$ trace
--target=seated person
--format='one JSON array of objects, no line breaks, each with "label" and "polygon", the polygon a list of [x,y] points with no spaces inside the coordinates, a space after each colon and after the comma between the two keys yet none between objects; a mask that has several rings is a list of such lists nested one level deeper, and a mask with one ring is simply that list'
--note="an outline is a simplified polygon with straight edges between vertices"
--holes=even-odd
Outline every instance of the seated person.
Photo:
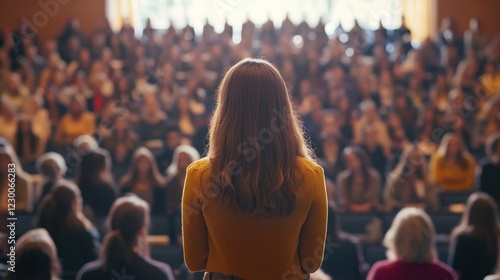
[{"label": "seated person", "polygon": [[417,207],[431,211],[437,211],[439,207],[439,199],[435,187],[429,182],[427,174],[426,163],[424,156],[418,148],[413,145],[409,145],[404,150],[399,162],[394,170],[389,174],[384,192],[385,199],[387,210],[391,211],[395,209],[401,209],[407,206],[412,206]]},{"label": "seated person", "polygon": [[339,206],[342,211],[353,212],[368,212],[372,210],[378,210],[382,208],[379,203],[380,189],[380,176],[376,170],[372,168],[366,155],[361,148],[354,146],[346,147],[343,153],[346,161],[347,169],[339,173],[337,177],[337,186],[339,189]]},{"label": "seated person", "polygon": [[437,152],[433,154],[430,160],[429,166],[430,182],[436,185],[445,191],[472,191],[474,186],[474,178],[476,165],[475,160],[472,156],[466,149],[460,136],[460,135],[453,133],[447,133],[442,140]]}]

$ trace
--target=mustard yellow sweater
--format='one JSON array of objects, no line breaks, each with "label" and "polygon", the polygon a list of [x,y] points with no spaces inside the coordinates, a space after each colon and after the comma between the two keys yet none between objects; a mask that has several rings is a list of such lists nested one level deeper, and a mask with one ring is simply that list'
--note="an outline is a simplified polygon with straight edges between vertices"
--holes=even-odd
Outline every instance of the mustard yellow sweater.
[{"label": "mustard yellow sweater", "polygon": [[303,279],[304,274],[316,271],[321,266],[325,245],[327,218],[327,199],[323,168],[303,158],[298,158],[303,176],[303,188],[298,197],[296,208],[289,216],[280,218],[262,218],[225,211],[220,207],[218,202],[211,198],[209,189],[214,186],[211,182],[210,161],[205,158],[190,165],[187,171],[182,203],[182,228],[185,262],[188,268],[192,271],[204,270],[238,277],[249,280],[284,279]]}]

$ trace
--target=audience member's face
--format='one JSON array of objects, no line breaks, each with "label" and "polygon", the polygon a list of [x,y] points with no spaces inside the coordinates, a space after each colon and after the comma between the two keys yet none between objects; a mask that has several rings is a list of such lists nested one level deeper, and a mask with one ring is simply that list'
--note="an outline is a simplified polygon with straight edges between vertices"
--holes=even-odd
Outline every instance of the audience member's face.
[{"label": "audience member's face", "polygon": [[185,171],[186,169],[192,162],[191,158],[185,153],[181,153],[179,154],[178,163],[178,170],[181,171]]},{"label": "audience member's face", "polygon": [[358,171],[361,167],[361,162],[360,160],[354,152],[350,152],[345,155],[345,157],[348,169],[355,171]]},{"label": "audience member's face", "polygon": [[81,105],[77,100],[73,100],[70,105],[71,112],[75,115],[79,115],[79,114],[83,113],[83,109]]},{"label": "audience member's face", "polygon": [[328,115],[324,117],[322,127],[323,132],[327,134],[328,135],[333,135],[336,133],[337,129],[337,122],[335,116],[331,115]]},{"label": "audience member's face", "polygon": [[365,131],[364,136],[364,140],[366,144],[371,146],[377,144],[377,134],[375,129],[370,128],[369,130]]},{"label": "audience member's face", "polygon": [[376,109],[374,106],[367,106],[369,107],[365,108],[364,113],[365,117],[369,120],[375,120],[377,118],[377,114]]},{"label": "audience member's face", "polygon": [[336,157],[338,153],[338,144],[335,140],[331,139],[332,140],[328,139],[324,141],[323,142],[323,146],[322,144],[323,152],[326,155],[334,156]]},{"label": "audience member's face", "polygon": [[127,119],[123,117],[117,117],[114,124],[116,130],[118,131],[122,131],[126,130],[128,126]]},{"label": "audience member's face", "polygon": [[137,164],[137,170],[139,174],[147,174],[151,167],[150,164],[149,160],[145,157],[143,156],[139,158]]},{"label": "audience member's face", "polygon": [[181,144],[181,136],[179,132],[177,131],[170,131],[166,136],[166,143],[167,149],[172,150],[173,150]]}]

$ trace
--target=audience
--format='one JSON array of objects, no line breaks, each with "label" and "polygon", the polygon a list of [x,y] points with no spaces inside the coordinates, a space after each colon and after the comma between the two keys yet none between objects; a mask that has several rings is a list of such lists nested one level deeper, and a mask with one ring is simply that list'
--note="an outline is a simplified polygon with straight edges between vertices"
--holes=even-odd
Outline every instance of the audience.
[{"label": "audience", "polygon": [[359,280],[367,268],[367,264],[364,263],[364,257],[361,243],[357,238],[341,231],[339,218],[336,208],[332,202],[330,202],[328,214],[327,243],[329,245],[325,251],[324,260],[322,266],[322,270],[331,277],[336,280]]},{"label": "audience", "polygon": [[488,194],[495,200],[497,204],[500,202],[500,190],[499,186],[500,178],[500,133],[497,132],[489,137],[486,144],[486,153],[487,157],[480,162],[479,177],[479,189],[483,192]]},{"label": "audience", "polygon": [[465,147],[461,136],[455,133],[447,133],[444,137],[437,151],[432,156],[430,160],[429,167],[430,181],[443,190],[448,191],[472,191],[474,186],[474,177],[476,165],[475,160]]},{"label": "audience", "polygon": [[[198,157],[193,153],[175,158],[175,148],[191,146],[203,155],[208,143],[208,120],[215,103],[217,88],[225,70],[247,56],[263,56],[279,68],[289,88],[306,133],[325,172],[328,197],[338,201],[338,211],[377,215],[382,211],[395,212],[407,206],[422,208],[433,214],[446,214],[450,209],[439,206],[438,195],[469,193],[479,189],[499,203],[500,127],[499,109],[500,43],[498,37],[489,38],[481,33],[477,19],[472,19],[462,39],[452,19],[445,18],[437,40],[428,39],[416,44],[403,20],[400,29],[365,30],[357,24],[347,33],[340,25],[331,35],[323,22],[315,26],[295,24],[286,17],[279,29],[269,22],[260,27],[248,20],[242,27],[241,42],[235,43],[230,39],[239,37],[228,24],[220,35],[207,22],[201,34],[190,27],[177,31],[173,26],[163,33],[149,23],[141,39],[128,23],[118,32],[113,32],[105,20],[99,28],[85,33],[78,18],[71,18],[57,37],[43,41],[23,35],[26,26],[0,26],[0,167],[0,198],[5,202],[8,195],[8,164],[15,163],[16,185],[16,210],[29,213],[43,204],[59,185],[67,185],[72,178],[81,192],[84,215],[94,222],[105,217],[118,195],[134,192],[149,204],[153,215],[169,219],[170,241],[175,245],[179,231],[179,193],[183,188],[184,166]],[[472,222],[453,237],[452,248],[476,238],[476,224]],[[494,271],[468,265],[456,268],[463,280],[465,273],[485,275]],[[2,202],[0,214],[6,215],[7,204]],[[299,35],[303,42],[297,45],[291,39]],[[277,125],[287,120],[277,114]],[[494,254],[485,250],[484,258]]]},{"label": "audience", "polygon": [[380,176],[377,171],[372,168],[364,151],[360,147],[350,147],[344,148],[344,156],[347,168],[337,176],[337,184],[339,191],[338,197],[340,209],[341,211],[354,212],[368,212],[372,210],[380,210],[381,208],[379,197],[381,189],[381,183]]},{"label": "audience", "polygon": [[491,197],[483,193],[474,193],[469,197],[466,205],[466,209],[462,217],[461,223],[454,229],[451,235],[450,251],[448,264],[454,268],[460,279],[482,279],[488,275],[492,274],[497,264],[500,227],[498,217],[496,204]]},{"label": "audience", "polygon": [[56,246],[54,242],[46,230],[38,228],[40,229],[33,229],[27,232],[16,241],[16,265],[15,272],[9,272],[4,280],[26,280],[39,279],[54,280],[59,279],[60,271],[61,267],[59,261]]},{"label": "audience", "polygon": [[[8,210],[13,210],[29,212],[33,211],[33,186],[31,176],[23,171],[22,165],[21,165],[13,148],[8,143],[4,146],[0,146],[0,196],[3,202],[0,207],[0,213],[7,213]],[[12,187],[14,185],[15,193],[15,203],[6,203],[10,197],[8,189]]]},{"label": "audience", "polygon": [[40,203],[47,194],[51,193],[55,186],[63,179],[67,169],[66,163],[64,159],[60,154],[53,152],[48,152],[39,157],[36,163],[36,167],[39,174],[41,174],[43,178],[41,184],[39,188],[41,192],[36,196],[37,200],[36,205],[39,205]]},{"label": "audience", "polygon": [[99,234],[90,221],[83,215],[82,208],[82,198],[79,190],[77,186],[67,181],[61,181],[55,187],[42,201],[38,209],[35,224],[36,227],[44,228],[50,235],[55,243],[62,266],[62,274],[63,278],[74,278],[79,269],[86,263],[97,258],[97,254],[99,246]]},{"label": "audience", "polygon": [[192,163],[200,159],[200,155],[196,149],[190,146],[185,145],[181,145],[174,150],[173,161],[166,171],[167,176],[165,189],[166,193],[166,213],[168,218],[169,232],[170,240],[172,244],[177,244],[179,238],[181,233],[181,203],[187,167]]},{"label": "audience", "polygon": [[166,210],[165,205],[166,201],[165,188],[165,178],[163,177],[158,169],[157,165],[152,153],[146,147],[140,147],[135,152],[132,158],[129,171],[121,180],[120,184],[122,195],[131,192],[147,202],[151,208],[151,212],[155,214],[165,214]]},{"label": "audience", "polygon": [[80,189],[83,200],[84,209],[87,214],[92,217],[97,216],[106,216],[117,195],[117,188],[114,182],[113,176],[111,172],[109,152],[103,149],[97,147],[94,139],[84,134],[75,140],[76,151],[81,154],[78,164],[75,176],[75,181]]},{"label": "audience", "polygon": [[430,218],[423,210],[416,208],[405,208],[397,214],[385,236],[384,243],[387,249],[387,254],[388,260],[380,261],[373,265],[367,277],[368,280],[402,279],[413,280],[419,280],[423,279],[430,280],[456,280],[457,277],[453,269],[437,260],[437,256],[435,240],[435,230]]},{"label": "audience", "polygon": [[117,199],[113,205],[108,216],[108,224],[111,231],[106,236],[101,250],[100,259],[85,265],[79,270],[76,280],[106,280],[114,278],[117,275],[124,275],[139,280],[157,279],[158,280],[174,280],[171,268],[166,264],[155,261],[148,258],[148,248],[146,242],[146,236],[149,224],[149,207],[147,202],[134,195],[130,195]]},{"label": "audience", "polygon": [[398,163],[393,171],[388,175],[387,182],[384,192],[386,206],[388,211],[392,211],[395,209],[401,209],[407,206],[412,206],[421,208],[435,213],[439,208],[438,195],[434,185],[429,182],[427,168],[424,156],[418,148],[414,145],[410,145],[405,148]]}]

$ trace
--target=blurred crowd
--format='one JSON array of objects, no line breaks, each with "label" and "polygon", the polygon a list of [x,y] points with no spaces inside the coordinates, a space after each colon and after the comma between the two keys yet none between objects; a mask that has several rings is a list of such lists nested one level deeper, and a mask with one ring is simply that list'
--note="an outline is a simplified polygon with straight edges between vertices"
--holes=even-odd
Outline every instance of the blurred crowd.
[{"label": "blurred crowd", "polygon": [[[277,66],[289,88],[297,114],[301,117],[308,139],[325,171],[330,200],[339,213],[395,212],[407,206],[416,206],[430,213],[449,210],[440,205],[440,193],[481,191],[492,197],[492,208],[500,199],[500,37],[489,38],[480,32],[479,20],[473,19],[464,34],[458,34],[452,19],[444,19],[436,39],[428,39],[417,44],[411,40],[411,32],[405,24],[395,30],[384,29],[366,30],[356,24],[347,32],[340,25],[333,34],[326,34],[323,21],[312,27],[305,23],[296,24],[286,18],[277,29],[271,20],[260,27],[249,21],[243,24],[240,42],[235,43],[232,26],[227,25],[219,35],[208,22],[199,35],[192,28],[157,30],[148,22],[139,39],[131,26],[125,24],[119,32],[113,32],[105,20],[86,37],[77,17],[71,18],[58,37],[41,42],[28,26],[0,26],[0,167],[1,201],[8,201],[7,165],[16,163],[16,211],[36,212],[36,223],[50,234],[63,258],[63,276],[74,277],[83,264],[97,258],[96,237],[91,223],[99,217],[107,216],[118,198],[132,193],[149,206],[151,214],[168,216],[170,243],[177,243],[180,235],[180,206],[186,166],[203,156],[207,143],[208,121],[214,104],[218,84],[226,69],[245,57],[263,57]],[[72,258],[75,247],[67,242],[75,238],[67,227],[75,227],[86,233],[76,237],[83,245],[79,258]],[[9,206],[2,202],[0,211],[5,214]],[[490,255],[496,260],[496,251]],[[493,273],[493,267],[484,270]]]}]

